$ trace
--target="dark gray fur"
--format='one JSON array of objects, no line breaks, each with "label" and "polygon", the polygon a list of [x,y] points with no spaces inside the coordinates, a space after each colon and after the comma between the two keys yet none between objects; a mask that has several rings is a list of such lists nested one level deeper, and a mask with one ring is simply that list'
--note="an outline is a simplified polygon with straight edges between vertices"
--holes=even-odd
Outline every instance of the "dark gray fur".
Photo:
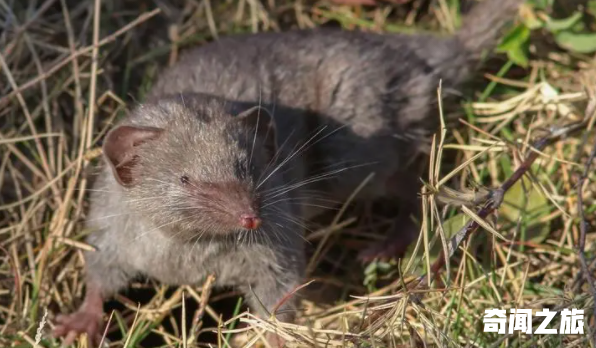
[{"label": "dark gray fur", "polygon": [[[406,162],[436,123],[436,92],[440,78],[445,89],[456,88],[469,76],[482,50],[491,47],[504,21],[512,15],[520,0],[488,0],[473,10],[468,23],[458,35],[449,37],[391,35],[323,29],[228,37],[192,50],[176,65],[161,76],[151,92],[147,104],[138,107],[124,123],[165,128],[168,136],[141,146],[143,183],[132,190],[119,185],[108,168],[104,168],[93,194],[88,226],[95,230],[89,239],[100,251],[86,253],[88,280],[100,285],[105,296],[122,288],[136,274],[146,274],[168,284],[199,284],[208,273],[215,272],[219,285],[237,285],[250,294],[249,285],[269,311],[285,294],[302,281],[303,256],[302,229],[297,222],[315,214],[307,204],[295,205],[307,192],[296,189],[276,197],[277,204],[263,208],[264,225],[257,234],[238,243],[236,234],[222,238],[217,227],[210,225],[207,211],[187,223],[174,223],[182,215],[174,209],[186,199],[177,182],[180,173],[189,172],[199,180],[237,180],[233,163],[236,158],[249,156],[251,146],[225,136],[235,110],[260,103],[274,114],[282,160],[311,136],[321,131],[308,150],[274,173],[261,190],[291,185],[323,172],[332,172],[325,179],[304,187],[325,194],[327,198],[343,201],[371,171],[377,175],[362,195],[363,199],[388,195],[388,183],[394,174],[404,170]],[[398,194],[411,199],[417,183],[409,182]],[[177,230],[196,238],[185,240],[174,237]],[[257,171],[271,172],[263,162],[258,162]],[[252,298],[252,305],[261,315],[260,305]],[[262,152],[258,143],[253,157]]]}]

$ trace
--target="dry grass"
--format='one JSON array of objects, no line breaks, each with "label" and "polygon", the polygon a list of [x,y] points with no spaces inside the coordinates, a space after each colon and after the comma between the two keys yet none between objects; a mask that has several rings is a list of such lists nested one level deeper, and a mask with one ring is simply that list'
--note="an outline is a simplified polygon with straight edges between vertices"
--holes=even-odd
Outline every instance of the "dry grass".
[{"label": "dry grass", "polygon": [[[200,288],[170,289],[150,282],[133,284],[133,289],[112,301],[109,329],[112,347],[160,346],[177,347],[226,346],[232,338],[251,348],[265,331],[275,331],[297,346],[338,347],[592,347],[594,298],[581,270],[582,254],[586,269],[594,270],[594,213],[596,209],[594,170],[584,172],[595,141],[593,126],[596,115],[584,112],[594,80],[595,61],[584,55],[560,50],[544,35],[531,39],[538,48],[527,69],[516,68],[502,57],[489,62],[487,71],[499,71],[479,78],[468,100],[457,109],[463,120],[437,135],[425,187],[423,232],[410,258],[399,263],[375,262],[365,267],[353,261],[355,252],[364,245],[363,232],[369,237],[381,234],[389,221],[380,214],[354,209],[313,225],[309,239],[318,251],[313,275],[320,300],[304,299],[296,326],[257,318],[244,311],[240,301],[218,305],[231,295],[211,288],[209,280]],[[84,243],[87,178],[99,156],[98,141],[112,122],[142,97],[160,66],[175,63],[181,49],[233,32],[279,30],[294,26],[311,27],[336,19],[345,27],[380,31],[453,30],[459,19],[451,1],[405,1],[401,4],[362,8],[289,0],[179,0],[98,1],[94,0],[0,0],[0,185],[2,192],[0,207],[0,347],[59,347],[59,342],[48,335],[55,314],[76,308],[83,292],[81,251],[90,247]],[[482,332],[482,316],[485,308],[578,308],[586,310],[586,335],[498,335]],[[508,179],[530,153],[538,151],[537,160],[521,181],[510,189],[497,213],[480,220],[474,199],[480,197],[471,186],[497,187]],[[468,219],[477,219],[482,227],[463,242],[434,281],[423,276],[453,233]],[[533,140],[583,118],[587,127],[539,151],[532,147]],[[451,187],[447,206],[438,203],[439,193],[438,188]],[[581,206],[585,217],[585,253],[582,249]],[[239,320],[246,325],[233,330]]]}]

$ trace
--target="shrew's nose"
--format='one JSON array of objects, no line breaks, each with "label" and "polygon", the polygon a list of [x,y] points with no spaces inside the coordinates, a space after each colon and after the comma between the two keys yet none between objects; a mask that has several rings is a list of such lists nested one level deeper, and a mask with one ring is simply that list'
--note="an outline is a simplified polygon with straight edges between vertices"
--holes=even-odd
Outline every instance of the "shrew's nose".
[{"label": "shrew's nose", "polygon": [[240,218],[240,225],[244,228],[250,230],[254,230],[260,227],[260,226],[262,222],[260,218],[253,214],[242,214]]}]

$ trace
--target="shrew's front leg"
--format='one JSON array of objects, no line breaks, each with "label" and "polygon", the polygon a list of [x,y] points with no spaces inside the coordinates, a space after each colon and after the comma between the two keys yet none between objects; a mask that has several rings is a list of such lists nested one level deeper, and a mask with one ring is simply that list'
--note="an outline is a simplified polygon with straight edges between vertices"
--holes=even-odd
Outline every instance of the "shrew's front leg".
[{"label": "shrew's front leg", "polygon": [[127,285],[133,274],[127,266],[118,262],[113,253],[114,250],[107,248],[85,253],[86,267],[86,292],[84,301],[77,311],[67,315],[60,315],[56,317],[57,324],[53,332],[53,337],[64,337],[64,345],[71,345],[80,334],[86,333],[90,346],[98,346],[101,340],[103,332],[102,328],[103,324],[103,301]]},{"label": "shrew's front leg", "polygon": [[[280,321],[289,323],[293,322],[297,314],[298,300],[298,295],[296,291],[301,284],[303,275],[304,264],[303,257],[298,255],[291,256],[285,255],[286,258],[282,264],[276,263],[266,263],[261,266],[258,276],[254,277],[252,284],[243,286],[242,289],[246,296],[249,305],[256,315],[264,319],[268,319],[273,316]],[[269,343],[273,347],[282,347],[286,344],[282,337],[274,333],[268,333],[266,337]]]}]

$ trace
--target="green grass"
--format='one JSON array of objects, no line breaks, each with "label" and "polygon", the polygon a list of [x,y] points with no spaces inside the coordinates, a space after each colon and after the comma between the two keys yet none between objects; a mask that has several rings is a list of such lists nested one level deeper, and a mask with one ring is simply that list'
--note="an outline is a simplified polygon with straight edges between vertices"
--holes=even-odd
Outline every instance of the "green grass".
[{"label": "green grass", "polygon": [[[581,9],[561,0],[553,7],[550,0],[535,1],[524,9],[524,21],[504,37],[501,53],[491,60],[473,82],[465,102],[454,112],[467,123],[450,123],[429,164],[439,173],[433,178],[424,178],[428,191],[453,170],[481,152],[478,158],[457,170],[445,184],[459,195],[445,210],[436,192],[425,195],[424,233],[407,260],[362,265],[352,256],[365,245],[360,236],[381,236],[390,221],[385,215],[363,209],[347,209],[340,222],[324,218],[313,222],[313,249],[326,240],[314,274],[319,288],[304,299],[295,325],[251,317],[232,293],[205,286],[170,289],[151,283],[134,283],[131,288],[144,290],[121,293],[109,307],[114,310],[108,331],[116,336],[109,347],[225,347],[230,342],[248,342],[247,347],[262,345],[251,338],[275,330],[297,347],[594,347],[588,336],[514,334],[506,336],[482,332],[482,314],[489,308],[585,308],[587,332],[592,332],[594,299],[582,276],[577,245],[580,235],[577,186],[593,146],[595,115],[584,115],[590,92],[596,87],[596,67],[590,45],[579,46],[594,30],[596,0]],[[0,1],[0,189],[0,347],[60,347],[60,341],[49,336],[55,314],[75,310],[84,291],[81,250],[85,249],[83,225],[87,203],[88,177],[100,155],[97,142],[112,123],[143,98],[162,67],[176,61],[181,50],[233,33],[317,26],[334,19],[344,28],[405,33],[425,32],[448,33],[460,23],[459,1],[410,1],[366,7],[343,6],[323,1],[162,0],[161,12],[148,15],[158,1],[102,1],[99,21],[95,23],[92,10],[96,0]],[[528,145],[550,127],[565,124],[589,116],[587,129],[545,148],[523,182],[507,192],[506,203],[486,221],[498,235],[481,228],[462,244],[439,275],[442,282],[408,291],[404,285],[414,283],[436,259],[443,247],[439,226],[447,239],[472,215],[460,206],[465,202],[472,213],[480,208],[470,202],[473,185],[494,188],[509,178],[530,151]],[[582,189],[587,224],[586,259],[594,275],[595,175],[592,169]],[[86,134],[89,109],[94,107],[92,134]],[[93,64],[93,33],[98,37],[97,65]],[[325,236],[342,224],[341,233]],[[190,326],[180,317],[195,318]],[[84,339],[75,346],[85,347]],[[552,324],[559,326],[559,315]]]}]

